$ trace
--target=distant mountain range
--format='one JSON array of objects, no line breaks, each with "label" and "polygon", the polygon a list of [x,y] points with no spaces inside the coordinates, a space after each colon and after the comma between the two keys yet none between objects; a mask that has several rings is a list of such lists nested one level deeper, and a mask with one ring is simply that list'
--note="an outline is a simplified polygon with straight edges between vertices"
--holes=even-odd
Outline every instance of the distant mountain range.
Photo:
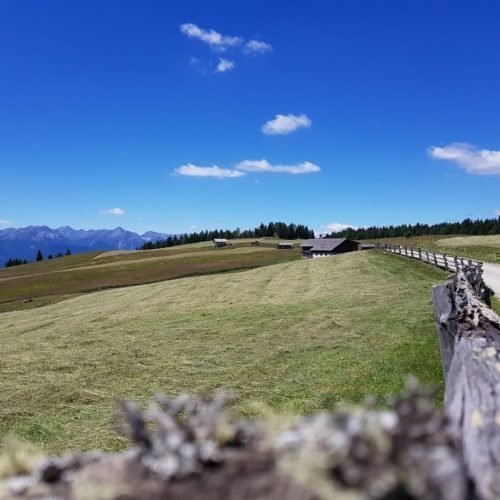
[{"label": "distant mountain range", "polygon": [[34,261],[38,250],[40,249],[45,259],[50,253],[54,256],[60,252],[64,254],[69,248],[73,254],[97,250],[134,249],[141,246],[148,241],[154,241],[167,238],[168,234],[149,231],[141,235],[124,229],[120,227],[110,230],[105,229],[93,230],[76,230],[68,226],[53,229],[46,226],[29,226],[24,228],[11,228],[0,230],[0,268],[8,258],[26,259],[30,261]]}]

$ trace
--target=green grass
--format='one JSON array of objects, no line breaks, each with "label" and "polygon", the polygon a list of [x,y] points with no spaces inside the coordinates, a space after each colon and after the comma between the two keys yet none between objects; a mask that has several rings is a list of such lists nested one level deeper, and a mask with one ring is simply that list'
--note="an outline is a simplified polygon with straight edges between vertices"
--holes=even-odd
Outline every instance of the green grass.
[{"label": "green grass", "polygon": [[241,395],[234,409],[242,415],[256,415],[256,401],[279,413],[307,412],[325,409],[340,401],[360,402],[367,393],[383,395],[401,390],[407,374],[416,374],[423,383],[443,386],[439,350],[433,323],[430,286],[444,279],[445,273],[421,263],[374,251],[364,251],[323,259],[296,261],[246,271],[187,278],[88,294],[34,310],[8,312],[0,315],[0,341],[3,349],[0,361],[0,436],[12,434],[34,441],[50,452],[90,448],[119,449],[125,442],[113,430],[113,412],[117,398],[133,398],[143,402],[160,390],[173,395],[182,391],[203,392],[225,387]]},{"label": "green grass", "polygon": [[184,277],[247,269],[300,259],[300,251],[298,247],[292,250],[276,250],[276,240],[264,238],[260,246],[252,247],[249,240],[235,240],[232,246],[216,250],[210,242],[148,251],[97,252],[66,257],[5,269],[0,272],[0,312],[29,309],[61,301],[85,293],[106,289],[155,282]]},{"label": "green grass", "polygon": [[496,297],[492,297],[491,302],[491,306],[492,310],[496,312],[499,316],[500,314],[500,299]]},{"label": "green grass", "polygon": [[409,247],[420,248],[450,255],[456,255],[486,262],[495,262],[500,263],[500,235],[486,236],[454,236],[431,235],[427,236],[415,236],[407,238],[403,237],[399,238],[383,238],[375,241],[405,245]]}]

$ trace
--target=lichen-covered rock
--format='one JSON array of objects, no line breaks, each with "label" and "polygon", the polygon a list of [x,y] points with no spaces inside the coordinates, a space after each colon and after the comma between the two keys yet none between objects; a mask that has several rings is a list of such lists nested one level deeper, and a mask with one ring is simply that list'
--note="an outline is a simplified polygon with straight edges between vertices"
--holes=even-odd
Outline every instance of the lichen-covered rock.
[{"label": "lichen-covered rock", "polygon": [[30,471],[19,473],[0,484],[0,498],[51,499],[199,499],[207,500],[274,499],[301,500],[326,499],[394,499],[398,498],[463,500],[467,494],[463,465],[442,413],[431,405],[430,394],[411,383],[405,394],[393,399],[388,409],[354,408],[296,418],[292,424],[288,419],[279,431],[262,421],[233,421],[223,407],[231,398],[225,392],[202,398],[183,395],[173,399],[158,395],[145,412],[129,401],[122,405],[128,433],[136,447],[122,453],[113,454],[93,453],[43,459]]}]

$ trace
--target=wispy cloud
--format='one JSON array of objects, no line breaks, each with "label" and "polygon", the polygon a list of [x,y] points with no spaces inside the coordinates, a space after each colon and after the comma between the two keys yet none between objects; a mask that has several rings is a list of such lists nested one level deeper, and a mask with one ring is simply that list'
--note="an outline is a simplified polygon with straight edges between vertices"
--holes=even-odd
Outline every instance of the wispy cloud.
[{"label": "wispy cloud", "polygon": [[0,219],[0,225],[8,225],[13,223],[13,221],[4,219]]},{"label": "wispy cloud", "polygon": [[[180,25],[180,31],[189,38],[197,39],[207,44],[212,51],[217,52],[224,52],[230,49],[237,49],[247,56],[259,56],[272,51],[273,49],[269,43],[259,40],[252,39],[245,43],[244,37],[238,36],[234,36],[224,35],[212,29],[204,29],[193,23],[185,23]],[[213,68],[209,72],[218,73],[223,73],[234,69],[236,61],[223,58],[219,58],[218,64],[213,61],[207,62],[194,57],[190,57],[190,66],[195,68],[203,74],[208,74],[207,68]],[[216,69],[213,71],[214,65]]]},{"label": "wispy cloud", "polygon": [[180,25],[180,31],[190,38],[195,38],[208,44],[213,51],[224,51],[231,47],[237,46],[243,42],[242,37],[223,35],[212,29],[207,30],[203,29],[192,23],[187,23]]},{"label": "wispy cloud", "polygon": [[246,174],[243,172],[234,170],[220,167],[216,165],[214,165],[207,167],[198,166],[193,164],[187,164],[175,169],[174,172],[179,175],[197,177],[212,177],[220,179],[229,178],[234,178],[243,176]]},{"label": "wispy cloud", "polygon": [[443,147],[437,147],[435,146],[428,148],[428,154],[435,159],[452,161],[469,173],[481,175],[500,175],[500,150],[479,149],[473,145],[465,143],[453,143]]},{"label": "wispy cloud", "polygon": [[236,165],[236,170],[247,172],[258,172],[263,173],[267,172],[274,173],[303,174],[318,172],[321,170],[320,167],[308,161],[296,164],[286,165],[278,164],[274,165],[263,159],[261,160],[244,160]]},{"label": "wispy cloud", "polygon": [[216,165],[208,166],[199,166],[189,163],[176,168],[173,173],[177,175],[196,177],[212,177],[220,179],[241,177],[249,173],[274,173],[291,174],[293,175],[315,173],[321,171],[320,167],[308,161],[296,164],[285,165],[279,164],[274,165],[263,159],[261,160],[245,160],[237,163],[234,169],[228,168],[223,168]]},{"label": "wispy cloud", "polygon": [[226,72],[231,70],[235,67],[235,63],[234,61],[222,58],[219,58],[219,63],[218,63],[215,71],[221,73]]},{"label": "wispy cloud", "polygon": [[292,114],[285,115],[277,114],[274,119],[269,121],[263,125],[262,132],[267,135],[284,135],[289,134],[301,128],[307,128],[311,126],[312,122],[310,118],[303,114],[297,116]]},{"label": "wispy cloud", "polygon": [[493,215],[499,217],[500,217],[500,209],[497,209],[493,211]]},{"label": "wispy cloud", "polygon": [[329,233],[333,233],[341,231],[350,228],[354,229],[358,229],[358,226],[338,222],[334,222],[329,224],[328,224],[321,227],[323,231],[324,232]]},{"label": "wispy cloud", "polygon": [[99,212],[100,214],[111,215],[118,215],[120,216],[125,214],[127,212],[121,208],[112,208],[108,209],[100,209]]},{"label": "wispy cloud", "polygon": [[251,40],[245,44],[243,50],[245,54],[250,55],[261,55],[272,51],[273,49],[271,45],[265,42],[256,40]]}]

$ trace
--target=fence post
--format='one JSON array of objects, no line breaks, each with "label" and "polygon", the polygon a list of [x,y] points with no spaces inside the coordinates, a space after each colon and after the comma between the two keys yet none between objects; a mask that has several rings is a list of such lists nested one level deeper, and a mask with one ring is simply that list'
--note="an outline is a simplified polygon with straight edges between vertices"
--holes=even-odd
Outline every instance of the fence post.
[{"label": "fence post", "polygon": [[418,248],[418,257],[421,262],[422,260],[422,253],[421,248]]},{"label": "fence post", "polygon": [[407,247],[405,244],[404,247],[405,256],[407,256]]},{"label": "fence post", "polygon": [[437,257],[436,253],[433,253],[434,259],[434,263],[436,267],[439,267],[437,259]]},{"label": "fence post", "polygon": [[458,272],[459,268],[458,270],[458,259],[456,255],[454,258],[455,272]]},{"label": "fence post", "polygon": [[411,254],[411,258],[414,258],[413,247],[411,247],[410,250]]},{"label": "fence post", "polygon": [[447,255],[445,254],[443,254],[445,269],[446,270],[448,271],[449,270],[447,260]]}]

